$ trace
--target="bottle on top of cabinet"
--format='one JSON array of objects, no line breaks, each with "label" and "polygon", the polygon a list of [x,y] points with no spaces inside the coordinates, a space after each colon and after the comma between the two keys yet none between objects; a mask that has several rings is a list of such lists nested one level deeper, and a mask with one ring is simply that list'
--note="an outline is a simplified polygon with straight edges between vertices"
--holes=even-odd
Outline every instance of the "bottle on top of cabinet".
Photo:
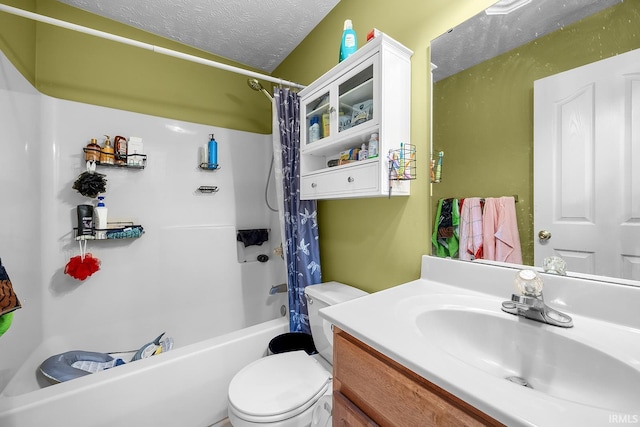
[{"label": "bottle on top of cabinet", "polygon": [[343,32],[340,48],[339,55],[339,62],[341,62],[345,59],[357,51],[357,37],[355,32],[353,29],[351,20],[347,19],[344,23]]}]

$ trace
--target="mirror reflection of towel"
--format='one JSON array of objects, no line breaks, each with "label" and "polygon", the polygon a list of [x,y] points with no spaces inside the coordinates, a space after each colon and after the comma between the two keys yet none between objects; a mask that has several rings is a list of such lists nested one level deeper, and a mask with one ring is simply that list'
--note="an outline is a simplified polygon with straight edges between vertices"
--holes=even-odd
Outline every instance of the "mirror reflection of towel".
[{"label": "mirror reflection of towel", "polygon": [[237,230],[237,241],[242,242],[245,247],[256,245],[260,246],[268,239],[269,229],[249,229],[247,230]]},{"label": "mirror reflection of towel", "polygon": [[483,217],[483,227],[484,259],[520,264],[522,264],[522,254],[517,222],[517,218],[514,197],[501,197],[499,198],[490,198],[486,199]]},{"label": "mirror reflection of towel", "polygon": [[443,257],[450,257],[454,258],[457,256],[459,247],[458,229],[459,223],[459,211],[458,200],[453,197],[448,199],[439,199],[438,206],[435,221],[436,221],[432,237],[432,241],[435,251],[436,256]]}]

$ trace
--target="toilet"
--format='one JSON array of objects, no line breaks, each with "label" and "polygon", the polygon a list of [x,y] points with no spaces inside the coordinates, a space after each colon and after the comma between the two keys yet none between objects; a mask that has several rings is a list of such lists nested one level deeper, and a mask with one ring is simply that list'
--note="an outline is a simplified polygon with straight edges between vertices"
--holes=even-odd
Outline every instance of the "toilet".
[{"label": "toilet", "polygon": [[228,396],[228,417],[233,427],[304,427],[311,426],[326,427],[331,426],[332,392],[332,361],[333,339],[331,325],[319,316],[320,309],[366,295],[366,292],[338,282],[328,282],[305,287],[311,332],[318,354],[309,355],[303,350],[280,353],[262,358],[246,366],[236,374],[229,385]]}]

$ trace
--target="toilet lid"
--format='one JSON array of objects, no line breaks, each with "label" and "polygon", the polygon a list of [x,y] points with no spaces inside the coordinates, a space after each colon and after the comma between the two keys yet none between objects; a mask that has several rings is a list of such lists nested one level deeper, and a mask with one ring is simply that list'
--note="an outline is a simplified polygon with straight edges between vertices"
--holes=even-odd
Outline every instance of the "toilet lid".
[{"label": "toilet lid", "polygon": [[273,355],[260,359],[244,367],[231,381],[228,394],[229,402],[237,411],[241,413],[240,417],[248,420],[259,419],[263,422],[266,417],[271,422],[297,415],[315,403],[318,398],[327,391],[331,380],[331,374],[324,369],[316,360],[304,351],[295,351]]}]

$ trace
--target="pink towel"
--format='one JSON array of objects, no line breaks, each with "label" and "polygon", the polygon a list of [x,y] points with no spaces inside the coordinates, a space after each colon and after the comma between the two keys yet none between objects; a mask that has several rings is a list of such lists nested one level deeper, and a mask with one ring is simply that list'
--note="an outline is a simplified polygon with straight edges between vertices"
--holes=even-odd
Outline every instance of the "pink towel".
[{"label": "pink towel", "polygon": [[513,197],[502,197],[500,198],[489,198],[485,200],[483,219],[483,247],[485,259],[511,263],[522,264],[522,255],[518,230],[515,206],[515,201]]},{"label": "pink towel", "polygon": [[464,260],[483,259],[483,225],[481,199],[476,197],[464,199],[461,212],[459,231],[460,241],[459,258]]}]

